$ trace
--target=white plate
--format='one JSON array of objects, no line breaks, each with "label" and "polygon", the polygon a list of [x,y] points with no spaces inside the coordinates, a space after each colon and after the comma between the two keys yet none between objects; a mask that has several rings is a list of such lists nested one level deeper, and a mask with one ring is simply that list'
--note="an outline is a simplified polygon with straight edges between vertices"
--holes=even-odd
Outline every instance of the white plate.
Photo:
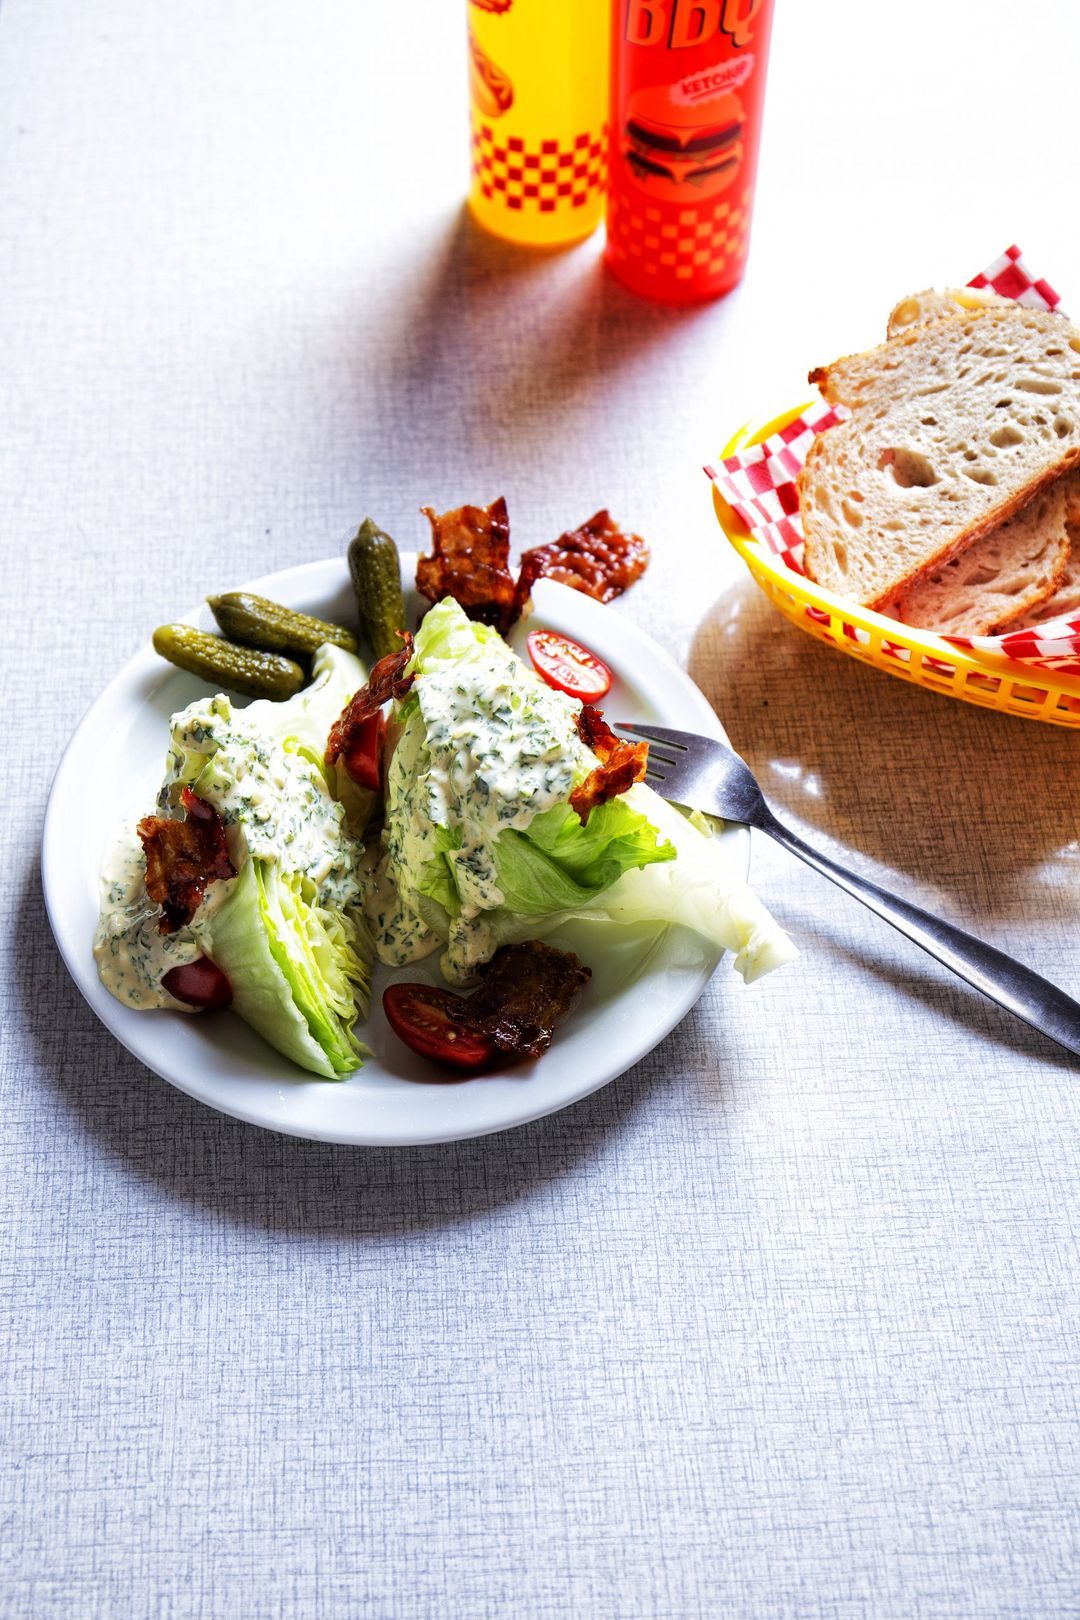
[{"label": "white plate", "polygon": [[[78,987],[102,1022],[143,1063],[182,1090],[235,1118],[297,1136],[358,1145],[418,1144],[465,1139],[516,1126],[569,1105],[625,1071],[660,1041],[694,1006],[720,957],[681,929],[621,929],[611,924],[579,923],[551,937],[577,950],[594,971],[588,988],[543,1059],[467,1081],[433,1084],[429,1065],[406,1049],[389,1031],[381,1010],[381,991],[395,979],[437,979],[436,958],[395,973],[377,969],[366,1037],[375,1055],[346,1082],[329,1082],[305,1075],[227,1012],[200,1016],[128,1009],[109,995],[99,981],[92,952],[102,858],[119,821],[152,808],[164,768],[170,715],[206,690],[205,684],[169,667],[147,646],[116,677],[88,712],[63,755],[52,787],[43,836],[43,883],[50,919],[63,958]],[[568,588],[542,580],[536,588],[529,628],[549,626],[585,643],[609,665],[616,679],[604,706],[608,718],[645,720],[724,737],[712,708],[690,679],[653,641],[621,616]],[[272,574],[246,587],[299,609],[348,622],[353,602],[344,562],[331,559]],[[739,827],[720,835],[740,876],[748,869],[749,835]],[[211,627],[206,608],[191,613],[190,621]],[[402,571],[411,580],[415,559],[405,556]],[[524,626],[512,638],[520,647]]]}]

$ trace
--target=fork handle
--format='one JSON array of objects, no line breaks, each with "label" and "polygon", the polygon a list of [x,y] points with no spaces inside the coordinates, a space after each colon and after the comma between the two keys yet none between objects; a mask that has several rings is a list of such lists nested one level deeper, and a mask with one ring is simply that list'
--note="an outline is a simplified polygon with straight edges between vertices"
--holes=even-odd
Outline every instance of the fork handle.
[{"label": "fork handle", "polygon": [[755,824],[817,871],[830,878],[979,991],[1074,1054],[1080,1055],[1080,1005],[1055,985],[988,944],[834,862],[790,831],[771,812]]}]

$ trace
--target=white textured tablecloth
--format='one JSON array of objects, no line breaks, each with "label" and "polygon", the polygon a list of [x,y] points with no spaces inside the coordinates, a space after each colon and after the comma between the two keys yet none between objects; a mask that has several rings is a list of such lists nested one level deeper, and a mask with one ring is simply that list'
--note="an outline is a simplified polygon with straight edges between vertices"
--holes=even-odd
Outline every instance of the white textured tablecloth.
[{"label": "white textured tablecloth", "polygon": [[5,1616],[747,1617],[1034,1617],[1078,1614],[1078,1064],[959,985],[835,890],[769,847],[755,847],[754,881],[803,946],[800,962],[748,992],[724,969],[683,1026],[627,1076],[557,1118],[477,1143],[426,1151],[355,1151],[279,1138],[216,1116],[147,1073],[97,1026],[60,966],[42,909],[36,853],[50,772],[87,702],[151,629],[208,590],[339,549],[365,511],[410,545],[423,533],[416,508],[507,494],[518,543],[535,544],[605,503],[654,542],[652,572],[619,609],[683,658],[792,823],[1080,991],[1077,736],[919,694],[830,653],[776,621],[719,542],[700,465],[742,416],[800,396],[806,366],[873,339],[893,298],[932,281],[963,279],[1014,237],[1080,311],[1080,214],[1075,201],[1077,10],[1060,3],[911,6],[780,1],[754,256],[746,286],[722,305],[680,314],[637,303],[602,277],[594,244],[534,260],[478,236],[461,217],[465,140],[461,6],[237,0],[7,0],[1,29],[4,633],[2,1084],[0,1196],[5,1323],[0,1608]]}]

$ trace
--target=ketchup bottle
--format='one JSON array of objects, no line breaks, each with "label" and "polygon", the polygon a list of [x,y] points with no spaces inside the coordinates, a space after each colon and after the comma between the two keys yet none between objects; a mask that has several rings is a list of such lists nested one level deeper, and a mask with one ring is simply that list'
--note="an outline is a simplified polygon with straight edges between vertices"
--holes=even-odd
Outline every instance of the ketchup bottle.
[{"label": "ketchup bottle", "polygon": [[765,85],[773,0],[614,0],[611,75],[610,146],[606,262],[615,275],[635,292],[657,300],[682,303],[720,297],[740,280],[746,263]]}]

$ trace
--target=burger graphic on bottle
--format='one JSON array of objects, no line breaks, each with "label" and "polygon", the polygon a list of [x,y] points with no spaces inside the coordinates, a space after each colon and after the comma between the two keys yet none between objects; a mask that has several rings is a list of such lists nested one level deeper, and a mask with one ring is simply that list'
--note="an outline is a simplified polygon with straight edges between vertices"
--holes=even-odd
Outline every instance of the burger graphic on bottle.
[{"label": "burger graphic on bottle", "polygon": [[724,90],[698,98],[686,94],[682,85],[649,87],[632,94],[627,105],[627,120],[622,133],[622,154],[634,184],[659,202],[687,205],[711,199],[729,187],[742,167],[744,118],[742,103],[732,91]]}]

